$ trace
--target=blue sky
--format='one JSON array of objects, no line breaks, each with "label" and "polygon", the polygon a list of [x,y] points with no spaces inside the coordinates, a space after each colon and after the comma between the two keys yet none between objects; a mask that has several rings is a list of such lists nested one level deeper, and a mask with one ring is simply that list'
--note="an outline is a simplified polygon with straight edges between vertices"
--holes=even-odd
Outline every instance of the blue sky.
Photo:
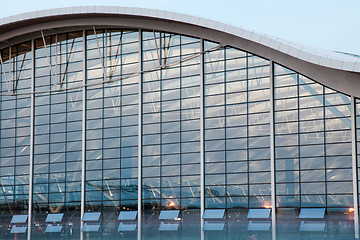
[{"label": "blue sky", "polygon": [[214,20],[237,26],[241,26],[249,30],[254,30],[260,33],[265,33],[288,40],[315,47],[330,50],[341,51],[360,55],[360,0],[260,0],[223,0],[219,1],[209,0],[179,0],[175,1],[165,0],[57,0],[19,0],[7,1],[3,0],[7,3],[1,5],[0,12],[0,18],[31,11],[62,7],[81,6],[103,5],[135,7],[140,7],[164,10],[187,14]]}]

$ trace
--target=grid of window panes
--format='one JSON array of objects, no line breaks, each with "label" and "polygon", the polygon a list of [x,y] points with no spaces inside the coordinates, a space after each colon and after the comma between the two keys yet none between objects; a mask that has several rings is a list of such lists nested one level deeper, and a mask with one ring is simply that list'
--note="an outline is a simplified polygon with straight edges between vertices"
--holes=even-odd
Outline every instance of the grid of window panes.
[{"label": "grid of window panes", "polygon": [[[82,32],[46,37],[46,49],[44,46],[43,39],[36,39],[35,62],[35,86],[36,92],[45,92],[35,94],[34,146],[34,184],[33,188],[34,210],[36,212],[48,211],[53,212],[63,212],[65,207],[70,210],[79,209],[80,205],[80,200],[81,184],[80,180],[81,174],[81,144],[82,116],[81,112],[82,108],[82,94],[80,90],[70,91],[70,90],[48,93],[55,88],[67,88],[82,84]],[[48,57],[49,55],[50,63],[52,71],[50,71]]]},{"label": "grid of window panes", "polygon": [[9,214],[27,214],[28,205],[29,183],[30,128],[31,102],[30,95],[9,95],[13,93],[22,93],[31,91],[31,42],[26,42],[1,51],[1,56],[3,63],[1,67],[1,83],[0,120],[0,145],[1,149],[0,174],[0,190],[0,213],[7,218]]},{"label": "grid of window panes", "polygon": [[279,65],[275,64],[274,71],[275,141],[277,207],[326,207],[330,210],[334,210],[338,207],[343,208],[352,206],[351,138],[350,97],[322,86],[305,77]]},{"label": "grid of window panes", "polygon": [[115,213],[121,208],[128,209],[137,207],[137,198],[138,128],[138,89],[139,76],[131,76],[139,71],[138,63],[139,59],[138,52],[139,46],[138,37],[139,33],[135,31],[107,30],[96,30],[96,37],[93,31],[87,31],[86,48],[87,77],[86,106],[86,181],[85,185],[86,197],[86,210],[99,211],[108,211]]},{"label": "grid of window panes", "polygon": [[[200,103],[204,101],[205,132],[205,208],[245,208],[268,207],[270,203],[270,72],[269,61],[245,52],[206,41],[203,48],[207,51],[202,57],[200,39],[160,32],[142,32],[142,74],[139,73],[139,32],[127,30],[96,30],[86,31],[85,51],[82,31],[45,37],[46,49],[42,38],[35,39],[35,85],[33,209],[35,222],[44,222],[44,213],[73,212],[79,221],[79,210],[81,203],[81,182],[83,91],[83,67],[86,60],[86,205],[86,210],[115,212],[121,209],[137,209],[138,192],[138,158],[139,104],[142,108],[142,192],[143,209],[187,209],[200,207]],[[275,63],[274,69],[275,141],[277,208],[327,207],[328,211],[339,211],[353,206],[352,194],[350,98]],[[31,81],[31,41],[2,50],[1,82],[0,138],[1,150],[1,188],[0,205],[2,213],[26,213],[28,205]],[[201,74],[201,56],[204,60],[204,99],[200,99]],[[139,103],[139,81],[141,85],[143,102]],[[357,99],[357,120],[360,115],[358,108],[360,103]]]},{"label": "grid of window panes", "polygon": [[235,49],[229,48],[216,50],[217,44],[209,42],[204,42],[204,49],[209,51],[204,57],[204,74],[205,138],[205,208],[262,207],[270,205],[270,117],[270,69],[268,60]]},{"label": "grid of window panes", "polygon": [[[143,74],[143,113],[142,140],[143,148],[142,167],[143,209],[184,209],[200,207],[200,57],[193,54],[200,52],[200,40],[184,36],[155,32],[143,32],[143,70],[147,73]],[[155,71],[147,72],[149,70],[158,68],[162,66],[170,66],[170,67]]]},{"label": "grid of window panes", "polygon": [[[82,90],[75,88],[82,85],[83,77],[83,41],[82,31],[45,37],[46,49],[42,38],[35,40],[35,86],[36,92],[35,96],[34,137],[34,166],[33,189],[33,204],[34,224],[44,225],[47,213],[53,213],[66,212],[65,219],[71,222],[80,220],[81,192],[82,111]],[[65,89],[61,91],[52,91],[56,89]]]}]

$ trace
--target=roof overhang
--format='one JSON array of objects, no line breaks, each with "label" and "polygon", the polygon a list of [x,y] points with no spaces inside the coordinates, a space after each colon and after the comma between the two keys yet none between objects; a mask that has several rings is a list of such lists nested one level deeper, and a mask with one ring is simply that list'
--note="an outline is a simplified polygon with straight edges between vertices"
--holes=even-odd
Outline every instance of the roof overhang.
[{"label": "roof overhang", "polygon": [[341,60],[341,54],[334,57],[301,49],[291,43],[287,44],[280,40],[232,26],[209,20],[171,12],[138,8],[116,7],[74,7],[70,8],[53,9],[22,14],[6,18],[0,20],[0,48],[36,37],[40,37],[41,30],[47,35],[55,33],[71,31],[79,29],[90,29],[94,26],[98,28],[123,28],[162,31],[187,35],[217,42],[225,46],[231,46],[260,56],[285,66],[335,90],[360,98],[360,59],[344,56]]}]

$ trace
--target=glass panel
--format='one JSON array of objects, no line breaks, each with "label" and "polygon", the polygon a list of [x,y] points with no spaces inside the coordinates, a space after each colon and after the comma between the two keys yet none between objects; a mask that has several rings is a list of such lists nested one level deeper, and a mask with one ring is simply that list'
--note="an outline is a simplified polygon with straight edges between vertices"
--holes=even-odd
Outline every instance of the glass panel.
[{"label": "glass panel", "polygon": [[249,209],[249,211],[247,217],[248,218],[254,219],[259,218],[268,218],[270,217],[271,209]]},{"label": "glass panel", "polygon": [[250,221],[248,225],[248,231],[269,231],[271,226],[271,222],[256,222]]},{"label": "glass panel", "polygon": [[118,232],[127,231],[135,231],[137,227],[137,223],[122,223],[122,221],[119,225],[118,230]]},{"label": "glass panel", "polygon": [[203,228],[204,231],[209,231],[207,230],[214,231],[220,231],[224,230],[225,222],[211,222],[205,221]]},{"label": "glass panel", "polygon": [[225,210],[226,209],[205,209],[203,216],[203,219],[222,219],[224,218]]},{"label": "glass panel", "polygon": [[118,217],[118,220],[135,220],[137,216],[137,211],[121,211]]},{"label": "glass panel", "polygon": [[299,216],[299,218],[312,218],[317,219],[324,218],[325,210],[325,208],[313,208],[311,209],[301,209]]},{"label": "glass panel", "polygon": [[85,232],[98,232],[100,228],[100,224],[91,224],[85,223],[83,226],[82,231]]},{"label": "glass panel", "polygon": [[84,214],[84,215],[82,219],[84,221],[98,221],[100,217],[101,213],[99,212],[87,212],[85,213]]},{"label": "glass panel", "polygon": [[14,215],[14,217],[13,215],[10,223],[14,224],[15,223],[26,223],[27,221],[28,215]]},{"label": "glass panel", "polygon": [[159,231],[177,231],[179,226],[179,223],[167,223],[161,222],[159,227]]},{"label": "glass panel", "polygon": [[52,233],[58,233],[62,231],[63,227],[64,226],[58,225],[47,225],[45,231],[45,232]]},{"label": "glass panel", "polygon": [[163,220],[176,219],[178,218],[180,211],[181,210],[162,210],[160,213],[159,219]]},{"label": "glass panel", "polygon": [[312,231],[316,232],[320,232],[325,230],[326,223],[324,222],[306,222],[302,221],[300,225],[300,231],[312,232]]},{"label": "glass panel", "polygon": [[27,229],[27,226],[19,226],[13,225],[15,226],[12,226],[10,233],[16,233],[14,234],[19,233],[25,233]]},{"label": "glass panel", "polygon": [[61,222],[63,218],[64,213],[63,215],[63,213],[58,213],[60,214],[48,214],[46,218],[45,222]]}]

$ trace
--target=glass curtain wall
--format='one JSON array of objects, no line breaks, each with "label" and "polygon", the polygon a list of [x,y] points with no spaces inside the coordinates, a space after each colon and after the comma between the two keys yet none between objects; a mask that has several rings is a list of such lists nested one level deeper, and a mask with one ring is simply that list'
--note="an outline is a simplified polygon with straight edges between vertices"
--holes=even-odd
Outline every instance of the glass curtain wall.
[{"label": "glass curtain wall", "polygon": [[270,106],[270,72],[269,61],[236,49],[228,48],[216,50],[218,44],[205,41],[204,49],[210,51],[204,55],[204,61],[205,123],[205,208],[254,208],[267,207],[271,205],[270,178],[270,118],[269,114]]},{"label": "glass curtain wall", "polygon": [[200,208],[200,79],[200,40],[179,35],[154,32],[143,32],[143,71],[143,115],[142,137],[143,147],[142,170],[143,206],[144,210],[177,209],[192,209]]},{"label": "glass curtain wall", "polygon": [[[1,109],[0,114],[0,142],[1,152],[0,171],[1,175],[0,180],[1,187],[0,206],[1,219],[6,222],[10,222],[12,215],[17,214],[28,214],[29,188],[29,166],[30,144],[30,134],[31,96],[27,94],[23,95],[10,95],[14,93],[23,93],[31,91],[31,66],[32,62],[31,57],[31,41],[22,44],[10,47],[1,51],[1,98],[0,105]],[[1,238],[10,238],[9,233],[1,231]]]},{"label": "glass curtain wall", "polygon": [[87,86],[86,95],[86,152],[85,211],[103,212],[101,219],[112,232],[117,230],[116,223],[119,210],[137,210],[137,204],[138,146],[138,87],[139,81],[138,70],[139,52],[138,32],[117,30],[95,30],[86,32],[86,55],[87,73],[86,82]]},{"label": "glass curtain wall", "polygon": [[346,208],[353,206],[352,199],[351,145],[351,106],[349,97],[318,84],[305,77],[279,65],[275,65],[275,103],[276,159],[277,203],[278,207],[326,207],[337,212],[337,207],[343,208],[338,210],[342,211]]},{"label": "glass curtain wall", "polygon": [[[64,213],[64,220],[69,223],[64,231],[70,238],[69,232],[73,232],[75,236],[79,234],[81,195],[81,171],[82,135],[82,94],[81,87],[83,79],[83,32],[70,33],[52,36],[35,40],[35,109],[34,132],[34,156],[33,199],[33,227],[34,237],[39,238],[43,237],[43,231],[46,227],[45,222],[48,213]],[[44,48],[44,39],[46,44]]]},{"label": "glass curtain wall", "polygon": [[[346,213],[346,215],[336,215],[335,220],[352,220],[353,199],[351,141],[351,107],[350,98],[343,94],[336,92],[282,66],[275,64],[274,69],[275,143],[276,173],[276,205],[278,209],[278,220],[295,221],[301,208],[327,208],[327,219],[332,220],[332,214],[337,212]],[[337,231],[347,229],[351,223],[343,225],[336,223],[338,227],[334,227],[329,231]],[[289,225],[283,223],[280,228],[289,231]]]},{"label": "glass curtain wall", "polygon": [[[330,220],[335,212],[347,213],[345,217],[351,220],[353,203],[351,129],[351,105],[349,96],[332,90],[278,64],[274,64],[272,74],[269,60],[229,47],[223,47],[216,43],[176,34],[146,31],[94,29],[48,36],[34,40],[35,58],[33,64],[30,41],[1,50],[1,80],[0,141],[1,147],[0,176],[0,210],[7,223],[13,214],[27,214],[29,189],[32,63],[35,67],[34,122],[33,230],[36,237],[44,231],[47,213],[63,213],[67,224],[64,229],[65,237],[78,237],[80,224],[82,143],[86,141],[85,211],[102,212],[102,231],[116,231],[118,213],[122,210],[138,210],[138,162],[140,157],[142,164],[142,211],[154,213],[148,220],[157,219],[160,209],[182,209],[182,219],[199,219],[201,187],[200,158],[201,120],[204,113],[205,208],[227,209],[228,216],[234,213],[245,212],[250,208],[267,208],[271,206],[270,155],[270,88],[274,87],[274,104],[276,195],[276,204],[279,220],[297,217],[301,208],[326,208]],[[138,156],[139,128],[141,133],[142,155]],[[83,136],[83,110],[86,117],[85,140]],[[356,99],[356,115],[358,121],[360,101]],[[86,99],[83,99],[83,85],[86,81]],[[269,79],[274,74],[273,87]],[[345,225],[330,231],[345,229]],[[142,117],[138,115],[141,106]],[[139,116],[143,123],[139,126]],[[201,54],[202,44],[205,52]],[[203,90],[204,100],[200,97]],[[200,111],[204,103],[204,112]],[[202,85],[202,68],[204,80]]]},{"label": "glass curtain wall", "polygon": [[198,223],[200,219],[200,108],[200,84],[201,80],[200,73],[200,40],[195,38],[159,32],[143,32],[142,36],[143,62],[143,78],[142,82],[143,98],[142,109],[143,113],[142,140],[143,147],[142,168],[142,206],[144,211],[143,220],[148,226],[143,234],[147,235],[158,229],[158,213],[164,209],[182,209],[181,215],[184,231],[191,236],[195,233],[199,233],[199,225],[192,222]]}]

